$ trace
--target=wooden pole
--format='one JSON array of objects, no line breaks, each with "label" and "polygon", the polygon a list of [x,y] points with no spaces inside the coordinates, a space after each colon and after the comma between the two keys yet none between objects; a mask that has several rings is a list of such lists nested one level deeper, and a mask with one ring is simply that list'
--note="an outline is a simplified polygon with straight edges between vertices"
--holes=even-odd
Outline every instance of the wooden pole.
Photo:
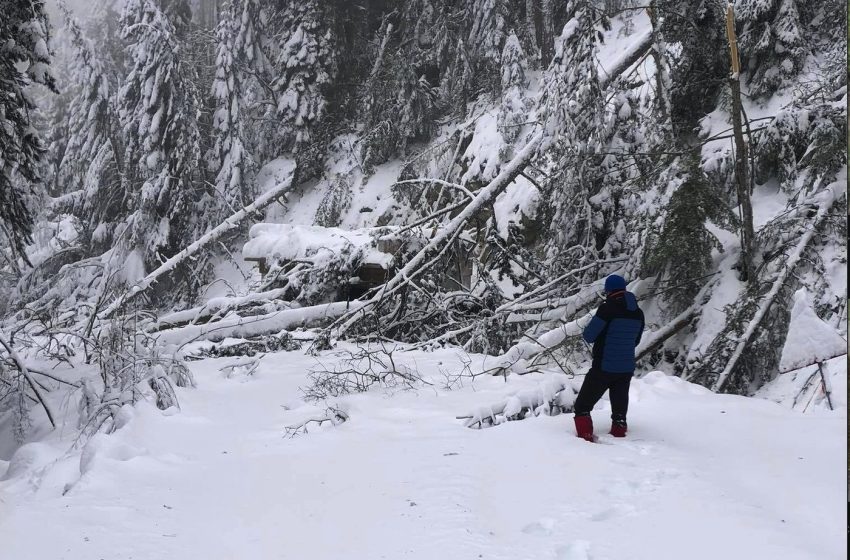
[{"label": "wooden pole", "polygon": [[727,6],[726,19],[726,30],[730,48],[731,66],[732,71],[729,79],[732,92],[732,120],[736,150],[735,167],[736,190],[741,209],[742,219],[741,230],[743,277],[752,286],[755,281],[753,267],[753,246],[754,232],[752,208],[749,190],[748,147],[743,134],[741,95],[740,88],[740,65],[735,26],[735,19],[733,6],[730,2]]}]

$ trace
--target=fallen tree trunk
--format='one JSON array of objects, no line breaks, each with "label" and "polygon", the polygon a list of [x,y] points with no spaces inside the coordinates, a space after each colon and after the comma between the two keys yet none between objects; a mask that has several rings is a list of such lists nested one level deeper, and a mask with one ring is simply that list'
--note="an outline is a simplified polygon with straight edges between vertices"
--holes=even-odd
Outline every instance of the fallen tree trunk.
[{"label": "fallen tree trunk", "polygon": [[636,362],[644,357],[664,343],[668,339],[690,324],[697,312],[697,306],[691,306],[663,327],[651,333],[643,339],[636,349]]},{"label": "fallen tree trunk", "polygon": [[653,33],[647,31],[644,36],[637,42],[617,60],[610,72],[607,72],[605,77],[600,77],[600,89],[603,90],[609,86],[616,78],[627,70],[641,58],[648,53],[653,44]]},{"label": "fallen tree trunk", "polygon": [[[235,316],[227,317],[217,322],[198,325],[190,325],[161,331],[155,335],[158,341],[164,344],[181,346],[199,340],[219,342],[227,338],[247,338],[275,334],[285,330],[293,330],[300,327],[318,326],[345,313],[349,306],[345,301],[315,306],[284,310],[268,314],[248,317]],[[349,304],[353,307],[364,304],[355,301]]]},{"label": "fallen tree trunk", "polygon": [[538,131],[526,145],[500,172],[490,183],[475,194],[475,198],[454,218],[430,240],[428,244],[422,249],[370,299],[356,311],[348,313],[335,322],[331,327],[334,337],[340,337],[384,299],[394,294],[432,266],[461,231],[466,222],[477,213],[495,201],[496,197],[513,181],[528,164],[535,154],[543,138],[543,131]]},{"label": "fallen tree trunk", "polygon": [[839,183],[834,183],[819,194],[818,210],[811,226],[801,238],[774,282],[772,287],[760,305],[745,331],[741,336],[729,360],[713,385],[712,390],[716,392],[722,391],[738,361],[758,328],[761,322],[766,316],[781,289],[798,263],[803,253],[811,241],[838,196],[837,189]]},{"label": "fallen tree trunk", "polygon": [[[154,332],[181,327],[190,324],[194,325],[207,323],[226,316],[232,312],[244,313],[244,309],[253,306],[259,306],[271,304],[278,301],[280,306],[291,308],[291,302],[279,301],[286,292],[288,288],[279,288],[271,290],[250,294],[243,296],[227,296],[212,298],[201,306],[171,313],[161,317],[152,325],[147,328],[148,332]],[[266,310],[263,314],[268,314],[270,310]],[[274,311],[281,311],[284,309],[277,309]]]},{"label": "fallen tree trunk", "polygon": [[285,170],[286,174],[286,179],[270,190],[259,197],[251,204],[233,214],[220,224],[178,253],[170,258],[99,313],[98,318],[102,320],[110,318],[115,312],[157,282],[159,278],[174,270],[181,262],[194,255],[208,245],[234,229],[244,220],[267,207],[292,187],[295,170],[295,162],[289,162],[289,168]]}]

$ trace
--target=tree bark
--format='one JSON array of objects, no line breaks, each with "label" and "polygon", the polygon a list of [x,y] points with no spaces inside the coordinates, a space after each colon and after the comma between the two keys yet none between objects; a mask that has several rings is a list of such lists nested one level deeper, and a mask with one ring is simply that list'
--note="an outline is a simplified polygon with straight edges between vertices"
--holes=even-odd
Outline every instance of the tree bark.
[{"label": "tree bark", "polygon": [[542,60],[541,65],[544,69],[548,66],[554,56],[554,15],[553,0],[542,0],[541,11],[541,25],[542,29],[541,36],[541,56]]},{"label": "tree bark", "polygon": [[532,51],[528,53],[528,59],[534,63],[537,63],[539,58],[539,44],[537,36],[536,11],[536,0],[526,0],[526,25],[527,31],[532,47]]},{"label": "tree bark", "polygon": [[752,286],[755,281],[753,266],[753,250],[754,230],[752,208],[749,190],[748,147],[744,137],[742,119],[742,108],[740,86],[740,66],[735,29],[734,11],[732,4],[728,4],[727,9],[726,29],[730,47],[731,65],[731,74],[729,79],[732,93],[732,120],[736,150],[735,169],[736,189],[741,211],[742,272],[745,280]]}]

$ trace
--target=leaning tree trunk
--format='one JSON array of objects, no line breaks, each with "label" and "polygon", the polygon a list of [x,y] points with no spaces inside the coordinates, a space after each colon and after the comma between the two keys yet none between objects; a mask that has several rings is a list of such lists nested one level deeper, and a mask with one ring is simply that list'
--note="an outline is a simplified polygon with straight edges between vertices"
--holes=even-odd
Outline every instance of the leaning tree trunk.
[{"label": "leaning tree trunk", "polygon": [[234,229],[247,218],[262,210],[271,204],[291,188],[294,179],[295,169],[295,164],[291,162],[291,167],[287,172],[285,180],[258,198],[251,204],[233,214],[221,223],[184,249],[170,258],[114,301],[98,314],[98,318],[102,320],[110,318],[116,311],[149,288],[163,276],[173,271],[180,263],[199,252],[208,245]]},{"label": "leaning tree trunk", "polygon": [[731,65],[730,83],[732,96],[732,120],[736,150],[735,159],[735,178],[737,195],[740,206],[742,222],[741,234],[742,252],[742,269],[745,280],[752,286],[755,281],[753,265],[753,249],[754,230],[752,208],[749,189],[748,147],[744,137],[742,121],[742,109],[740,85],[740,63],[738,53],[733,6],[730,2],[727,8],[726,29],[730,47]]},{"label": "leaning tree trunk", "polygon": [[541,56],[542,60],[541,65],[544,69],[550,64],[554,56],[554,0],[542,0],[541,11],[541,25],[542,29],[541,34]]},{"label": "leaning tree trunk", "polygon": [[774,281],[770,291],[766,294],[744,332],[738,339],[736,346],[725,366],[712,385],[712,390],[719,392],[725,389],[739,360],[745,352],[763,320],[767,315],[778,295],[799,262],[806,249],[829,212],[838,195],[834,189],[838,187],[829,187],[820,196],[824,198],[819,202],[817,213],[810,227],[800,239],[794,250],[789,255],[783,267],[778,276]]},{"label": "leaning tree trunk", "polygon": [[655,79],[656,85],[655,100],[656,106],[661,122],[666,122],[669,109],[667,102],[664,65],[663,55],[664,53],[664,44],[660,32],[658,14],[657,0],[651,0],[647,9],[651,24],[652,30],[651,36],[652,44],[652,48],[651,52],[655,66]]}]

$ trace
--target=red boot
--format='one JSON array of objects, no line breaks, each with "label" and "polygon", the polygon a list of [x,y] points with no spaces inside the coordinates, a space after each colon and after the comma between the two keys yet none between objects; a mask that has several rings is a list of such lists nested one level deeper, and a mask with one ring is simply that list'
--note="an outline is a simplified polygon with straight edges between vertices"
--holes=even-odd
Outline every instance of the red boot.
[{"label": "red boot", "polygon": [[593,425],[591,415],[578,415],[574,417],[577,436],[591,442],[595,440],[593,433]]},{"label": "red boot", "polygon": [[625,437],[627,432],[627,424],[624,422],[617,422],[612,424],[610,434],[615,437]]}]

